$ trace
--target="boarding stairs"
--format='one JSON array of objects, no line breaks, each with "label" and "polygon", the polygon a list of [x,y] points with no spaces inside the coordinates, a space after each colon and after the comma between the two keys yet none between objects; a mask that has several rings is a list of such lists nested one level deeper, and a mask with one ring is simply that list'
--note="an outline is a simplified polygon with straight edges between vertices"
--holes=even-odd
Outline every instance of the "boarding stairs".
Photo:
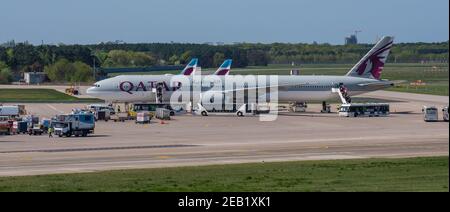
[{"label": "boarding stairs", "polygon": [[351,98],[348,94],[348,90],[345,86],[341,85],[340,84],[339,88],[332,88],[332,92],[334,93],[338,93],[339,96],[342,103],[343,104],[347,104],[351,103]]}]

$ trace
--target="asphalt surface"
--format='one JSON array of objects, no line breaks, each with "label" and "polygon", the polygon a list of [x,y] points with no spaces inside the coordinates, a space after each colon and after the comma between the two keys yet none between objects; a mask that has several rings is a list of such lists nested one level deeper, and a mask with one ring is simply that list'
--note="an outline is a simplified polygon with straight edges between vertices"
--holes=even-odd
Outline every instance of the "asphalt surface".
[{"label": "asphalt surface", "polygon": [[[307,113],[280,113],[275,122],[261,122],[258,117],[211,116],[205,117],[189,115],[176,116],[163,124],[155,120],[150,125],[138,125],[131,121],[119,123],[99,121],[96,125],[95,134],[85,138],[48,138],[48,136],[36,136],[20,135],[0,137],[0,176],[37,175],[42,174],[87,172],[105,170],[217,164],[301,160],[318,160],[384,157],[388,158],[449,155],[449,127],[448,122],[425,123],[422,119],[421,109],[423,105],[434,105],[440,108],[448,103],[449,97],[380,91],[364,95],[364,97],[375,98],[391,101],[391,117],[351,118],[338,117],[336,113],[320,114],[320,105],[310,104]],[[27,110],[32,113],[47,117],[60,113],[69,113],[72,108],[85,106],[81,104],[26,104]]]}]

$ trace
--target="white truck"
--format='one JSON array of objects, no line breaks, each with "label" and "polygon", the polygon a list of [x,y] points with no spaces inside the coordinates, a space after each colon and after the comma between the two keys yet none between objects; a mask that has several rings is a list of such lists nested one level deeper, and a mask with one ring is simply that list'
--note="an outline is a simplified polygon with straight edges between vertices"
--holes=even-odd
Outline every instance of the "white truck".
[{"label": "white truck", "polygon": [[438,109],[434,106],[423,106],[422,110],[423,114],[424,121],[427,122],[434,122],[438,121]]},{"label": "white truck", "polygon": [[75,114],[63,115],[57,116],[56,119],[52,120],[52,127],[54,127],[54,133],[60,137],[64,136],[71,137],[72,135],[85,137],[89,134],[94,133],[95,124],[94,115],[89,112],[80,112]]},{"label": "white truck", "polygon": [[14,118],[19,116],[20,114],[19,106],[0,106],[0,116],[6,116]]}]

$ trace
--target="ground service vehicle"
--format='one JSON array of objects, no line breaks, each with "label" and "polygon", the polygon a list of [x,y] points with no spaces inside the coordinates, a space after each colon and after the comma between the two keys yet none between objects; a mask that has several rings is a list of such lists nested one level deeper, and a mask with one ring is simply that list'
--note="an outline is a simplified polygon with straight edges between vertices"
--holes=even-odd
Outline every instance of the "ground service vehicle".
[{"label": "ground service vehicle", "polygon": [[434,106],[423,106],[422,113],[423,111],[423,117],[425,122],[434,122],[438,121],[438,111],[436,107]]},{"label": "ground service vehicle", "polygon": [[127,112],[121,112],[110,116],[110,120],[113,120],[114,122],[121,121],[119,122],[124,122],[124,121],[129,119],[128,114]]},{"label": "ground service vehicle", "polygon": [[[138,112],[149,112],[153,115],[155,115],[157,107],[158,108],[163,108],[169,110],[171,116],[175,115],[175,109],[174,111],[170,104],[160,103],[135,103],[130,109],[129,113],[131,117],[136,117]],[[179,109],[182,110],[184,109]]]},{"label": "ground service vehicle", "polygon": [[14,118],[14,117],[18,117],[20,114],[20,110],[19,106],[0,106],[0,116],[8,116]]},{"label": "ground service vehicle", "polygon": [[87,108],[89,110],[92,112],[94,112],[108,110],[110,114],[114,114],[115,112],[114,108],[112,106],[103,104],[90,104],[92,105],[88,105]]},{"label": "ground service vehicle", "polygon": [[443,115],[443,120],[446,122],[450,121],[449,120],[448,106],[447,106],[442,109]]},{"label": "ground service vehicle", "polygon": [[389,104],[381,103],[349,103],[345,104],[342,104],[339,109],[339,116],[351,117],[355,117],[362,116],[369,117],[388,116],[389,114]]},{"label": "ground service vehicle", "polygon": [[236,104],[214,105],[215,104],[208,105],[203,105],[199,103],[198,102],[197,107],[198,107],[195,112],[196,114],[204,116],[213,115],[223,115],[232,114],[241,117],[247,115],[256,115],[262,113],[268,113],[270,109],[270,107],[262,105],[263,106],[258,106],[258,104]]},{"label": "ground service vehicle", "polygon": [[157,119],[166,120],[170,120],[170,113],[173,112],[169,110],[164,108],[157,108],[156,111],[155,116]]},{"label": "ground service vehicle", "polygon": [[144,111],[142,112],[138,112],[136,118],[135,123],[143,124],[147,124],[151,122],[150,121],[153,115],[148,112]]},{"label": "ground service vehicle", "polygon": [[102,109],[104,110],[98,110],[94,112],[94,116],[96,121],[101,120],[108,121],[110,119],[111,115],[110,110],[106,109]]},{"label": "ground service vehicle", "polygon": [[28,130],[28,134],[31,135],[42,135],[44,133],[43,126],[44,125],[39,124],[35,124],[30,128]]},{"label": "ground service vehicle", "polygon": [[4,134],[6,135],[10,135],[12,133],[13,127],[13,122],[9,120],[9,117],[5,116],[0,116],[0,135]]},{"label": "ground service vehicle", "polygon": [[57,116],[55,120],[52,121],[52,125],[54,128],[55,135],[57,135],[60,137],[64,136],[69,137],[73,135],[78,136],[82,136],[84,137],[94,132],[95,125],[94,116],[91,112],[80,112],[75,114],[63,115]]},{"label": "ground service vehicle", "polygon": [[24,121],[14,121],[13,123],[13,127],[14,133],[18,134],[23,133],[23,134],[28,133],[28,123]]}]

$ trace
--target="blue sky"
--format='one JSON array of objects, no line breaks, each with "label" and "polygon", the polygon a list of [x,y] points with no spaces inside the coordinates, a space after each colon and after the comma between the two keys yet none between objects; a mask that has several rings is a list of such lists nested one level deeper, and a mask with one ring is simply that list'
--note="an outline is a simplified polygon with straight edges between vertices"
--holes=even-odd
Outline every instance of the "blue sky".
[{"label": "blue sky", "polygon": [[269,43],[273,42],[310,43],[314,41],[321,43],[343,44],[344,38],[355,30],[363,30],[358,35],[360,42],[373,43],[377,36],[394,35],[397,42],[426,42],[447,41],[449,37],[449,0],[443,0],[287,0],[230,0],[224,1],[210,0],[77,0],[1,0],[0,25],[0,43],[12,39],[39,44],[43,39],[45,43],[52,43],[83,44],[119,40],[132,43],[141,42],[189,42],[193,43],[216,42],[256,42]]}]

